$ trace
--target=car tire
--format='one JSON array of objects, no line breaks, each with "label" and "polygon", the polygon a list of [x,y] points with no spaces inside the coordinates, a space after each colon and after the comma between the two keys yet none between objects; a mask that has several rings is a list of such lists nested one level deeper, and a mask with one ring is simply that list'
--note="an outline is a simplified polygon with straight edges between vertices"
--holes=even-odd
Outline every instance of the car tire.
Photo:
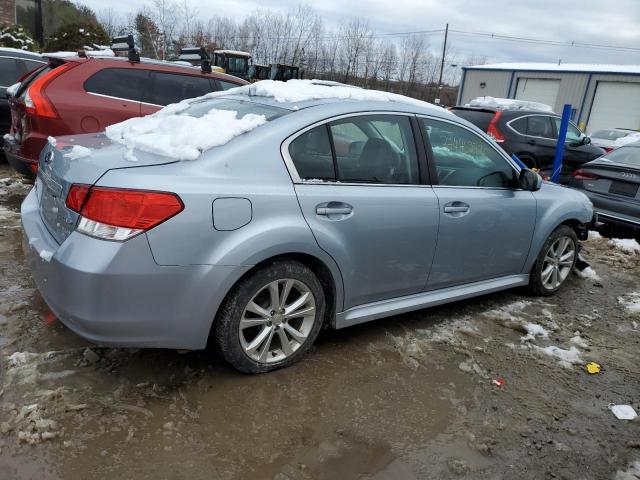
[{"label": "car tire", "polygon": [[309,349],[314,342],[322,326],[325,312],[325,296],[321,283],[311,269],[298,261],[275,261],[258,269],[239,282],[228,295],[216,317],[214,328],[215,341],[225,360],[239,371],[247,373],[262,373],[291,365],[299,360]]},{"label": "car tire", "polygon": [[574,267],[578,256],[579,246],[577,237],[575,232],[570,226],[562,225],[555,229],[546,241],[541,249],[534,266],[530,274],[529,288],[535,295],[546,296],[552,295],[562,288]]}]

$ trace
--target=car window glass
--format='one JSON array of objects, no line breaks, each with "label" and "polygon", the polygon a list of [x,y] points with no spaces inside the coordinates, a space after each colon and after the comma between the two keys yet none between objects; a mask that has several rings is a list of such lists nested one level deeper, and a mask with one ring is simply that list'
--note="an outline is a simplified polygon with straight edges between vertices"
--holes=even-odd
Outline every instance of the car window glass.
[{"label": "car window glass", "polygon": [[321,125],[310,130],[302,134],[292,141],[289,147],[289,154],[300,178],[306,180],[335,180],[334,164],[329,137],[326,125]]},{"label": "car window glass", "polygon": [[223,90],[227,90],[241,86],[241,85],[236,84],[234,83],[221,80],[218,80],[222,89]]},{"label": "car window glass", "polygon": [[521,134],[527,134],[527,117],[521,117],[523,118],[516,119],[509,123],[512,129]]},{"label": "car window glass", "polygon": [[[581,133],[579,129],[570,123],[569,123],[566,136],[566,142],[570,142],[572,143],[578,141],[581,137]],[[561,118],[554,118],[556,126],[556,130],[559,134],[561,122]]]},{"label": "car window glass", "polygon": [[606,159],[616,162],[635,166],[640,168],[640,147],[634,146],[623,146],[612,151],[606,154]]},{"label": "car window glass", "polygon": [[179,102],[184,99],[198,97],[211,92],[211,87],[208,78],[204,77],[176,74],[154,71],[152,73],[151,91],[146,98],[145,102],[161,105],[166,105]]},{"label": "car window glass", "polygon": [[409,118],[405,116],[391,115],[363,115],[336,121],[329,124],[334,144],[338,177],[338,181],[393,184],[415,184],[419,182],[417,155]]},{"label": "car window glass", "polygon": [[7,87],[13,85],[20,76],[18,69],[18,65],[15,59],[9,58],[0,58],[0,87]]},{"label": "car window glass", "polygon": [[149,90],[148,70],[142,70],[118,68],[109,68],[98,71],[85,82],[84,87],[87,92],[110,96],[135,101],[142,101],[143,94]]},{"label": "car window glass", "polygon": [[33,61],[27,60],[21,60],[20,62],[22,63],[21,74],[23,75],[28,72],[32,71],[38,68],[43,66],[45,64],[42,62]]},{"label": "car window glass", "polygon": [[527,135],[545,138],[553,139],[554,137],[553,130],[551,122],[550,117],[544,116],[528,116],[527,119]]},{"label": "car window glass", "polygon": [[514,185],[515,171],[507,161],[485,140],[469,130],[450,123],[427,119],[421,119],[422,126],[428,138],[432,151],[438,178],[438,184],[450,186],[473,187],[496,187],[509,188]]}]

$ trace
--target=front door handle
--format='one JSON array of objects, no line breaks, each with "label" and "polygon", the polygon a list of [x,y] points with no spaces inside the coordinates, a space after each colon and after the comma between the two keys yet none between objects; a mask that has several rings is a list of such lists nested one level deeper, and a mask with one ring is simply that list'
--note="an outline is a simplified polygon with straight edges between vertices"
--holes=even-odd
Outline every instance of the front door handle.
[{"label": "front door handle", "polygon": [[445,206],[444,208],[444,212],[447,213],[461,213],[470,211],[468,206]]},{"label": "front door handle", "polygon": [[330,202],[326,203],[320,204],[316,206],[316,214],[321,216],[342,215],[348,215],[352,213],[353,209],[351,205],[345,203],[339,202]]},{"label": "front door handle", "polygon": [[470,210],[470,206],[463,202],[455,201],[445,204],[443,209],[444,213],[454,217],[459,217],[467,214]]},{"label": "front door handle", "polygon": [[536,145],[536,141],[532,139],[533,140],[530,140],[527,142],[528,144],[534,146],[532,145]]}]

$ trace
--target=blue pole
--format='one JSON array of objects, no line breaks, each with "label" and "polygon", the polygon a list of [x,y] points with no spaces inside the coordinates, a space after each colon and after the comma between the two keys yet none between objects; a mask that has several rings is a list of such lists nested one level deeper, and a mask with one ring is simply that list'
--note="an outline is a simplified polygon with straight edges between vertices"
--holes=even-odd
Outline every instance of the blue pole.
[{"label": "blue pole", "polygon": [[567,131],[571,114],[571,104],[565,104],[563,110],[562,118],[558,135],[556,151],[553,167],[553,172],[550,180],[558,184],[560,178],[560,174],[562,169],[562,165]]}]

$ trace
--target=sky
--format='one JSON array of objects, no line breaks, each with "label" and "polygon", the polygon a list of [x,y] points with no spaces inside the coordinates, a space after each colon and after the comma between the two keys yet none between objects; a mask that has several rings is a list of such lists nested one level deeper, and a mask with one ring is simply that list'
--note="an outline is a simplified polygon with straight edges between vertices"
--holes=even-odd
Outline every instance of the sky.
[{"label": "sky", "polygon": [[[322,15],[326,26],[330,28],[354,16],[365,17],[377,33],[392,33],[441,29],[448,23],[452,31],[448,44],[456,62],[464,65],[469,56],[486,57],[487,63],[517,62],[590,63],[623,64],[640,64],[640,0],[393,0],[322,0],[322,2],[306,2]],[[204,19],[217,15],[241,19],[255,10],[262,8],[285,11],[301,3],[297,0],[190,0]],[[615,50],[600,48],[585,48],[534,43],[526,43],[458,33],[455,30],[568,42],[577,42],[624,47],[628,49]],[[98,12],[108,6],[128,16],[146,4],[146,0],[80,0]],[[430,50],[442,49],[443,33],[428,35]]]}]

